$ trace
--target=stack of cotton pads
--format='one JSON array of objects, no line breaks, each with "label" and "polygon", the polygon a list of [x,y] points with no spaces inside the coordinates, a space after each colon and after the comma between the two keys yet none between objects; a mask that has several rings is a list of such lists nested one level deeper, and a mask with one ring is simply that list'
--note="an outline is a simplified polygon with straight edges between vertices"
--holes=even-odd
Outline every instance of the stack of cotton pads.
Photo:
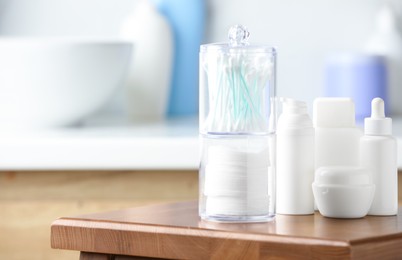
[{"label": "stack of cotton pads", "polygon": [[204,193],[207,197],[206,206],[206,212],[210,215],[261,215],[268,214],[269,205],[268,186],[268,177],[269,163],[267,159],[269,156],[268,149],[256,152],[255,151],[249,152],[239,151],[234,148],[230,148],[222,146],[213,146],[209,148],[208,158],[208,162],[205,169],[205,188]]}]

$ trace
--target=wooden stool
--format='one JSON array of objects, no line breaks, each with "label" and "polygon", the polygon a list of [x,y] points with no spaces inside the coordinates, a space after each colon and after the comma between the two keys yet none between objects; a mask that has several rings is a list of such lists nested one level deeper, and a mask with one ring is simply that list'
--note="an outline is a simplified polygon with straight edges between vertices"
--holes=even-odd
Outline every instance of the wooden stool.
[{"label": "wooden stool", "polygon": [[64,217],[54,221],[51,228],[51,247],[57,249],[64,249],[81,251],[80,259],[145,259],[140,257],[183,259],[262,259],[266,258],[319,259],[388,259],[402,258],[402,208],[399,208],[399,216],[381,217],[374,217],[370,216],[360,219],[332,219],[323,217],[319,214],[303,216],[291,216],[277,215],[275,220],[267,223],[237,224],[227,224],[202,221],[198,215],[198,202],[194,201],[149,206],[73,217]]}]

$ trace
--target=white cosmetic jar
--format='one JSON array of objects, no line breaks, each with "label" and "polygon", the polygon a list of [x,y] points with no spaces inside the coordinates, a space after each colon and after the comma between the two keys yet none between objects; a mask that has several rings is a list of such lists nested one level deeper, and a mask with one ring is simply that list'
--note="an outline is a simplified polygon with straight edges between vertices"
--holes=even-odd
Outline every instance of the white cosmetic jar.
[{"label": "white cosmetic jar", "polygon": [[374,197],[375,187],[370,178],[369,170],[364,168],[340,166],[335,166],[331,167],[322,167],[317,169],[315,175],[315,179],[312,186],[314,196],[318,209],[323,216],[334,218],[361,218],[367,215]]}]

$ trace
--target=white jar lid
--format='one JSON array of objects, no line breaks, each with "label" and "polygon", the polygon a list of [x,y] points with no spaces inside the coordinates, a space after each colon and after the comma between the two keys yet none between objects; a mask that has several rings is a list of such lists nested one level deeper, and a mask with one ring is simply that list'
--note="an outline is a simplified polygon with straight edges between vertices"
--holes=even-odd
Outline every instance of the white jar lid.
[{"label": "white jar lid", "polygon": [[372,180],[370,178],[369,170],[365,168],[349,166],[332,166],[328,167],[322,167],[317,169],[315,175],[315,184],[338,185],[365,185],[372,184]]}]

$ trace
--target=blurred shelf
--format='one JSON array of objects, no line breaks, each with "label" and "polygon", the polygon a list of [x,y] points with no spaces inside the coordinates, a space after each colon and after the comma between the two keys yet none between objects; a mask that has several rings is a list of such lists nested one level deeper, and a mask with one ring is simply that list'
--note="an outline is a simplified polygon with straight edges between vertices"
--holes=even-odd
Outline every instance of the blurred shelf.
[{"label": "blurred shelf", "polygon": [[[199,168],[198,118],[183,118],[171,119],[161,122],[154,122],[131,124],[121,119],[108,117],[94,119],[80,126],[43,131],[0,131],[0,170],[195,170]],[[402,170],[402,117],[394,118],[394,135],[398,141],[398,168]]]},{"label": "blurred shelf", "polygon": [[199,158],[198,131],[198,118],[181,118],[168,120],[161,122],[154,122],[131,124],[118,118],[100,118],[89,121],[80,126],[43,131],[0,131],[0,170],[179,170],[198,169]]}]

